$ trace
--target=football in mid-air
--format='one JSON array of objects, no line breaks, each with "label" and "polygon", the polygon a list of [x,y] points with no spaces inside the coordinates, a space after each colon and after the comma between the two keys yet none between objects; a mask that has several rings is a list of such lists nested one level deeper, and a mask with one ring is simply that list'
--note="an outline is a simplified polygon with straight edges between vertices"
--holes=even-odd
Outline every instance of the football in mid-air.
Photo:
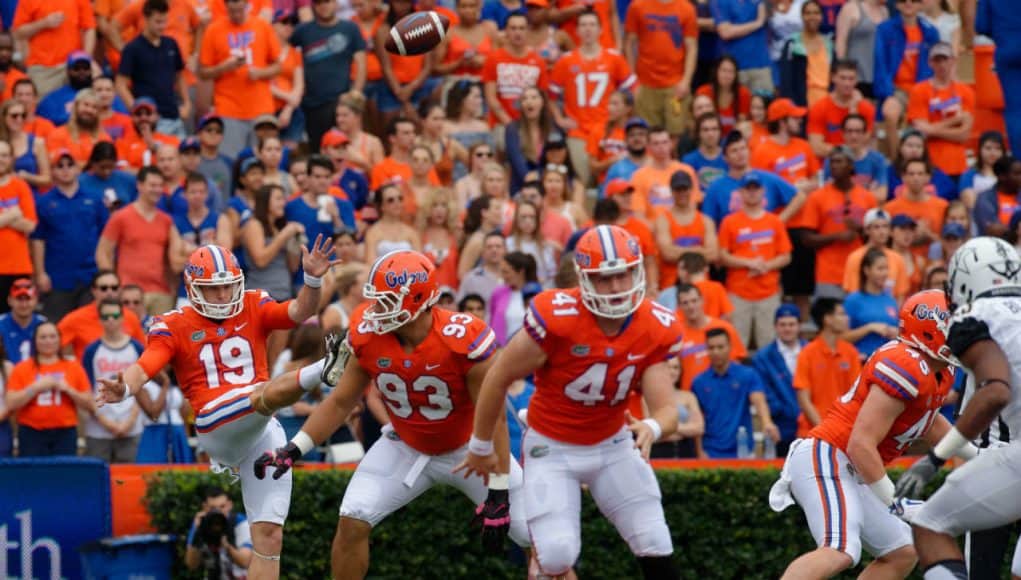
[{"label": "football in mid-air", "polygon": [[385,49],[391,53],[406,56],[424,54],[432,50],[442,42],[451,23],[448,18],[434,11],[413,12],[400,19],[390,31],[390,38],[386,41]]}]

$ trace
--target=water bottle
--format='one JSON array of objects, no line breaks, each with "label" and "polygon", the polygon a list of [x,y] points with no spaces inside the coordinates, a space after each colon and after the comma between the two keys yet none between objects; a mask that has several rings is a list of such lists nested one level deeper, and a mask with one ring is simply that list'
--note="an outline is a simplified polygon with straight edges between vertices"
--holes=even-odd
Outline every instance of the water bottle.
[{"label": "water bottle", "polygon": [[328,205],[333,202],[330,195],[319,195],[317,198],[318,209],[317,214],[317,221],[321,223],[329,223],[333,220],[327,210]]},{"label": "water bottle", "polygon": [[737,457],[740,459],[745,459],[750,458],[752,453],[751,448],[751,438],[746,427],[740,426],[737,432]]},{"label": "water bottle", "polygon": [[763,459],[776,459],[777,455],[776,443],[772,438],[767,436],[764,442],[764,446]]}]

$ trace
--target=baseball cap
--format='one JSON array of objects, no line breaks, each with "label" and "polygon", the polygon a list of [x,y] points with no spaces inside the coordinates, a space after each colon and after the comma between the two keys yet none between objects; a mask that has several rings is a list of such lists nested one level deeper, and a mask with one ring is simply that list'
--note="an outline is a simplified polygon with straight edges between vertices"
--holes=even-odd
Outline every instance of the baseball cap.
[{"label": "baseball cap", "polygon": [[264,114],[258,116],[253,120],[252,125],[253,128],[257,128],[262,125],[270,125],[275,128],[279,128],[279,123],[275,115],[269,114]]},{"label": "baseball cap", "polygon": [[277,9],[273,15],[273,23],[281,23],[281,22],[289,24],[293,26],[297,23],[297,16],[293,12],[282,9]]},{"label": "baseball cap", "polygon": [[641,117],[630,117],[626,123],[625,128],[625,132],[629,131],[633,128],[638,128],[649,129],[648,123]]},{"label": "baseball cap", "polygon": [[945,224],[943,228],[942,227],[941,237],[946,238],[952,238],[963,239],[966,234],[966,228],[962,224],[955,222],[950,222]]},{"label": "baseball cap", "polygon": [[786,98],[781,98],[773,101],[767,108],[767,121],[772,122],[789,117],[803,117],[808,113],[806,108],[797,106],[794,102]]},{"label": "baseball cap", "polygon": [[774,320],[779,320],[780,318],[793,317],[800,319],[800,310],[795,304],[789,303],[783,303],[776,309]]},{"label": "baseball cap", "polygon": [[30,278],[19,278],[13,282],[9,292],[9,297],[16,298],[26,296],[31,298],[36,296],[36,289]]},{"label": "baseball cap", "polygon": [[66,66],[70,67],[78,63],[82,62],[86,62],[91,64],[93,61],[91,57],[87,52],[81,50],[77,50],[70,53],[67,57]]},{"label": "baseball cap", "polygon": [[745,188],[757,188],[762,187],[763,184],[761,178],[754,172],[749,172],[744,175],[739,181],[740,187]]},{"label": "baseball cap", "polygon": [[148,108],[156,112],[157,108],[155,101],[152,98],[148,97],[138,97],[131,108],[131,112],[144,108]]},{"label": "baseball cap", "polygon": [[178,148],[179,152],[194,151],[200,151],[201,147],[199,141],[193,136],[188,137],[181,141]]},{"label": "baseball cap", "polygon": [[62,148],[54,150],[52,153],[51,151],[50,159],[51,165],[56,166],[60,160],[66,157],[74,160],[73,156],[68,148]]},{"label": "baseball cap", "polygon": [[678,190],[689,189],[693,187],[693,183],[689,174],[683,170],[677,170],[670,176],[670,186],[671,190]]},{"label": "baseball cap", "polygon": [[936,43],[930,48],[928,58],[930,59],[941,58],[951,58],[955,55],[952,47],[949,43],[941,41]]},{"label": "baseball cap", "polygon": [[547,137],[545,141],[545,148],[562,148],[566,147],[566,140],[564,134],[558,131],[552,131]]},{"label": "baseball cap", "polygon": [[263,170],[263,165],[258,159],[254,157],[250,157],[241,162],[240,169],[240,174],[244,175],[251,169],[256,167]]},{"label": "baseball cap", "polygon": [[626,180],[617,178],[612,180],[606,185],[605,192],[606,197],[610,197],[623,194],[634,192],[634,186]]},{"label": "baseball cap", "polygon": [[917,226],[917,222],[910,216],[906,214],[898,214],[893,216],[891,220],[891,227],[909,227],[913,228]]},{"label": "baseball cap", "polygon": [[548,8],[549,4],[547,0],[526,0],[525,5],[528,6],[533,6],[543,8]]},{"label": "baseball cap", "polygon": [[222,118],[213,112],[210,112],[205,115],[201,117],[198,123],[198,130],[201,130],[209,124],[212,123],[216,123],[223,127],[224,123]]},{"label": "baseball cap", "polygon": [[837,156],[843,156],[853,163],[855,160],[854,156],[850,148],[844,145],[837,145],[832,148],[829,154],[829,158],[833,158]]},{"label": "baseball cap", "polygon": [[863,225],[867,227],[876,222],[884,220],[889,222],[891,218],[889,214],[880,208],[871,208],[864,214]]},{"label": "baseball cap", "polygon": [[456,299],[457,292],[453,288],[449,286],[441,286],[438,292],[440,297],[449,296]]},{"label": "baseball cap", "polygon": [[329,130],[322,135],[320,146],[322,148],[332,147],[345,145],[350,143],[350,140],[345,133],[335,128]]}]

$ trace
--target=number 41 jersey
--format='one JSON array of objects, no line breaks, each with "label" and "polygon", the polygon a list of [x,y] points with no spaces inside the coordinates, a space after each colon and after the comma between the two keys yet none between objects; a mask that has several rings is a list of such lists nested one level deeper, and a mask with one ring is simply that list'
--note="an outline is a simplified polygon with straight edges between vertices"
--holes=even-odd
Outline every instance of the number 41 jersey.
[{"label": "number 41 jersey", "polygon": [[387,408],[394,430],[404,443],[424,454],[437,455],[456,450],[468,441],[473,427],[474,405],[467,387],[466,375],[473,366],[490,358],[497,349],[495,334],[484,322],[473,316],[433,307],[431,312],[422,316],[432,316],[433,324],[428,337],[411,352],[406,352],[394,333],[377,335],[363,319],[368,303],[359,306],[352,314],[348,338],[353,352],[362,368],[372,376]]},{"label": "number 41 jersey", "polygon": [[680,350],[683,331],[674,314],[669,309],[646,299],[625,322],[621,331],[616,336],[607,336],[598,326],[596,317],[582,303],[579,288],[562,290],[547,290],[535,296],[525,316],[523,328],[547,355],[547,361],[535,374],[536,389],[529,405],[528,417],[530,426],[543,435],[569,444],[592,445],[613,436],[624,424],[629,390],[639,388],[642,376],[648,367],[677,356]]}]

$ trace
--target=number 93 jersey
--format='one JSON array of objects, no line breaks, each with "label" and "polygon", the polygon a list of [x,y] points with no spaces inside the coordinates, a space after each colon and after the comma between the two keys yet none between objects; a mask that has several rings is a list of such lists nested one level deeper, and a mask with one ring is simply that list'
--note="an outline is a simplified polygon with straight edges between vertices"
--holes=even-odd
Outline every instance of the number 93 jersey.
[{"label": "number 93 jersey", "polygon": [[435,307],[423,316],[431,316],[433,321],[431,332],[413,351],[407,353],[394,333],[376,334],[363,318],[368,302],[356,308],[351,317],[348,337],[353,352],[362,368],[372,376],[385,404],[394,429],[403,442],[419,452],[429,455],[439,455],[461,448],[468,440],[473,429],[474,404],[467,388],[466,375],[473,366],[490,358],[497,349],[495,333],[485,323],[476,317]]},{"label": "number 93 jersey", "polygon": [[848,443],[855,421],[872,385],[876,386],[888,395],[904,403],[905,407],[878,446],[878,451],[885,464],[902,455],[911,442],[922,437],[929,430],[955,381],[954,366],[938,372],[932,370],[919,352],[901,341],[890,341],[871,355],[851,389],[841,397],[822,422],[809,433],[808,437],[821,439],[846,452]]},{"label": "number 93 jersey", "polygon": [[680,350],[683,331],[672,311],[647,299],[626,320],[621,331],[616,336],[608,336],[599,328],[596,317],[582,303],[579,288],[562,290],[547,290],[535,296],[526,312],[523,328],[547,355],[547,361],[535,373],[536,390],[529,404],[529,425],[543,435],[568,444],[591,445],[613,436],[624,425],[629,391],[638,386],[647,367],[677,356]]},{"label": "number 93 jersey", "polygon": [[201,315],[189,306],[163,314],[154,321],[149,330],[147,347],[138,362],[147,375],[152,377],[166,365],[171,364],[183,393],[196,412],[204,408],[207,404],[230,390],[269,380],[265,345],[268,334],[274,330],[294,328],[295,324],[288,315],[289,302],[278,303],[262,290],[247,290],[244,295],[243,310],[234,317],[222,320],[214,320]]}]

